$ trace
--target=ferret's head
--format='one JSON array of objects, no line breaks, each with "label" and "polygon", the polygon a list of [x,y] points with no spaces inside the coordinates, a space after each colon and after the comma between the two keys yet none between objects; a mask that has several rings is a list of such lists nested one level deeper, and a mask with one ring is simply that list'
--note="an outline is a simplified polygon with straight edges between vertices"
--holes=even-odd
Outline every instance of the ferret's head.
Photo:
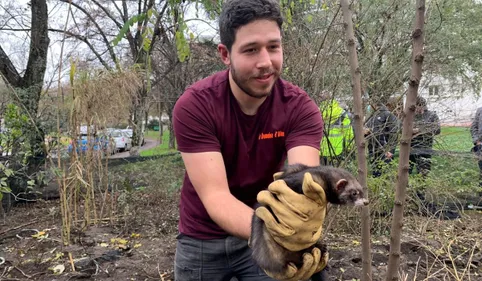
[{"label": "ferret's head", "polygon": [[320,184],[324,181],[326,184],[325,192],[328,200],[331,204],[342,205],[350,205],[361,206],[368,205],[368,200],[364,198],[364,189],[353,175],[348,171],[342,168],[338,168],[329,166],[323,166],[319,168],[318,175],[323,179]]},{"label": "ferret's head", "polygon": [[368,205],[369,202],[364,196],[363,188],[356,179],[352,178],[348,178],[346,179],[344,178],[337,181],[335,187],[338,194],[339,204],[345,204],[350,205],[361,206]]}]

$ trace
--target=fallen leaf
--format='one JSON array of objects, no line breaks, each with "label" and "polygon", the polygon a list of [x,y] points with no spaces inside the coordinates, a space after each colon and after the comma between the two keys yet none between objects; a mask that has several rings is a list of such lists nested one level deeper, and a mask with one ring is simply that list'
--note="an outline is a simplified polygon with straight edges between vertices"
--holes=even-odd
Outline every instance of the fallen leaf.
[{"label": "fallen leaf", "polygon": [[111,243],[113,244],[118,243],[124,245],[128,243],[129,242],[125,239],[117,238],[111,238]]},{"label": "fallen leaf", "polygon": [[142,246],[142,244],[138,243],[134,245],[134,248],[138,248]]},{"label": "fallen leaf", "polygon": [[100,243],[100,246],[103,247],[107,247],[110,245],[107,243]]},{"label": "fallen leaf", "polygon": [[37,238],[43,237],[46,233],[45,231],[40,231],[36,234],[31,235],[32,237]]}]

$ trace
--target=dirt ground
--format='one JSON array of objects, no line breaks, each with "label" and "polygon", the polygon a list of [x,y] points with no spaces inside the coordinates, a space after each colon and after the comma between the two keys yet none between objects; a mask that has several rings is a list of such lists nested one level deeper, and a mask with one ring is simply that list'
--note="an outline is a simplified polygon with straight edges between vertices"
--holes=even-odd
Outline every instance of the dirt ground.
[{"label": "dirt ground", "polygon": [[[128,220],[110,222],[106,220],[97,226],[90,227],[85,233],[77,232],[72,233],[74,245],[62,246],[58,210],[59,202],[55,200],[15,207],[0,227],[0,270],[0,280],[74,280],[78,279],[91,280],[173,280],[172,269],[175,250],[175,238],[177,226],[177,193],[156,202],[156,206],[152,205],[148,198],[138,198],[136,206],[136,217]],[[466,213],[462,219],[455,221],[441,221],[415,217],[407,218],[403,238],[400,270],[409,277],[401,280],[482,280],[482,253],[481,248],[482,226],[481,213]],[[360,278],[362,265],[360,240],[358,236],[328,231],[325,238],[330,248],[330,270],[331,280],[356,280]],[[373,280],[383,280],[388,260],[389,246],[389,236],[374,237],[372,239],[372,262]],[[413,230],[414,226],[423,226],[424,229]],[[63,273],[54,274],[56,269]]]}]

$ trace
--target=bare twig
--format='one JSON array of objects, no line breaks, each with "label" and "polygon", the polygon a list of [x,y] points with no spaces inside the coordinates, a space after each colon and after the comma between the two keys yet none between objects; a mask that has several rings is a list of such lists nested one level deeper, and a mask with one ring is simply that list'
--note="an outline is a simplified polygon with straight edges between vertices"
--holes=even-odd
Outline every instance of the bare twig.
[{"label": "bare twig", "polygon": [[13,268],[20,272],[23,276],[29,279],[33,278],[32,277],[31,275],[28,275],[23,272],[19,267],[15,266],[13,266]]},{"label": "bare twig", "polygon": [[36,219],[34,220],[29,222],[21,225],[17,226],[4,230],[0,232],[0,235],[2,235],[11,231],[13,231],[35,223],[38,222],[38,219]]},{"label": "bare twig", "polygon": [[72,253],[70,252],[68,253],[69,259],[69,261],[71,265],[72,270],[73,272],[77,271],[75,269],[74,261],[73,260]]}]

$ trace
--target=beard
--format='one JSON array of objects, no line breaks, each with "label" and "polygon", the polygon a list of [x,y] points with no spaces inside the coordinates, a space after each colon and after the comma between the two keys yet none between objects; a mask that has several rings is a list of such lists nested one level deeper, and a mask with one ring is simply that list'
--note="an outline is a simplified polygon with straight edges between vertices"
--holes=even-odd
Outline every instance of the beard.
[{"label": "beard", "polygon": [[[230,69],[233,80],[239,88],[249,96],[254,98],[261,99],[266,97],[270,95],[275,83],[280,76],[280,72],[273,69],[263,71],[256,75],[248,76],[244,76],[238,73],[233,65],[231,65]],[[252,84],[256,83],[253,80],[266,74],[272,74],[273,81],[268,85],[264,87],[256,87]]]}]

